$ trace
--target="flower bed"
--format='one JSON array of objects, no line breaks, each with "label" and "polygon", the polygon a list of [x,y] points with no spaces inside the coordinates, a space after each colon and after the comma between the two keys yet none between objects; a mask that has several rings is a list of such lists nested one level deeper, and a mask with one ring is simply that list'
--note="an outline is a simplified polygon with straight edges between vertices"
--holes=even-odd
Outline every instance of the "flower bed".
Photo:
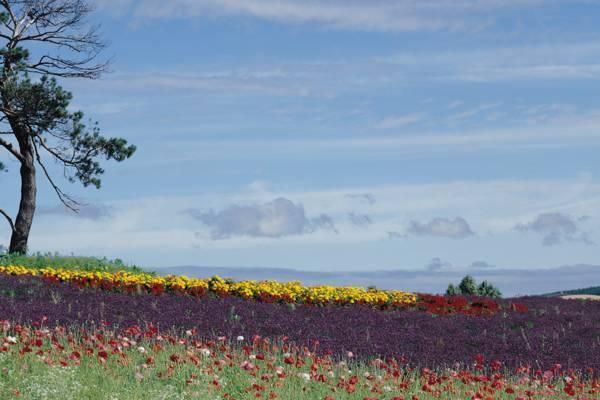
[{"label": "flower bed", "polygon": [[600,398],[600,380],[595,371],[576,372],[556,363],[545,370],[529,364],[511,370],[500,362],[477,354],[468,366],[430,369],[407,367],[402,360],[391,358],[374,358],[357,363],[353,353],[346,353],[341,360],[320,354],[312,348],[256,336],[231,338],[221,337],[209,340],[200,340],[192,330],[178,336],[160,332],[154,327],[144,328],[133,326],[117,331],[103,328],[91,329],[72,329],[64,326],[46,327],[41,320],[33,326],[17,325],[8,321],[0,321],[0,398],[87,398],[99,398],[98,393],[110,394],[111,398],[173,398],[182,399],[213,398],[236,400],[255,398],[270,399],[340,400],[345,399],[380,400],[423,400],[443,398],[481,400],[507,399],[516,400],[568,399],[589,400]]},{"label": "flower bed", "polygon": [[120,271],[115,273],[70,270],[49,268],[37,269],[18,266],[0,266],[0,274],[19,276],[39,276],[50,282],[68,282],[81,287],[90,287],[134,293],[144,292],[159,295],[167,292],[201,297],[211,293],[221,297],[232,296],[264,302],[295,303],[319,305],[342,305],[361,304],[389,308],[403,308],[414,305],[417,299],[416,294],[392,290],[371,290],[354,287],[315,286],[311,287],[302,286],[299,282],[280,283],[275,281],[242,281],[236,282],[224,279],[217,276],[207,279],[190,278],[183,276],[170,276],[162,277],[149,274]]},{"label": "flower bed", "polygon": [[[384,310],[397,309],[416,309],[439,315],[445,315],[457,313],[469,315],[490,315],[502,310],[501,304],[492,299],[458,296],[445,296],[409,293],[404,291],[368,289],[356,287],[312,286],[303,286],[298,282],[254,281],[234,281],[216,276],[206,279],[190,278],[183,276],[170,276],[162,277],[151,274],[121,271],[113,272],[85,271],[49,268],[36,269],[19,266],[0,266],[0,274],[15,276],[24,276],[39,277],[50,283],[69,283],[81,288],[87,287],[127,293],[146,293],[161,295],[166,293],[185,294],[195,297],[203,297],[209,295],[224,297],[232,296],[267,303],[302,304],[320,306],[338,306],[365,305]],[[526,307],[521,304],[507,304],[506,309],[510,311],[527,312]]]},{"label": "flower bed", "polygon": [[287,338],[296,344],[311,346],[318,340],[320,354],[331,354],[336,357],[352,351],[359,360],[374,356],[404,358],[413,366],[434,367],[470,364],[477,353],[482,353],[487,359],[498,360],[514,369],[525,364],[546,369],[559,362],[566,368],[583,369],[589,367],[600,369],[600,302],[585,302],[552,298],[523,298],[518,301],[529,310],[525,312],[508,311],[513,301],[500,301],[500,311],[493,314],[470,315],[456,314],[438,316],[415,309],[382,311],[366,305],[356,305],[345,307],[318,307],[306,304],[272,304],[232,297],[205,296],[200,299],[185,295],[168,295],[130,294],[89,287],[81,288],[68,284],[51,284],[33,276],[12,276],[0,274],[0,318],[28,325],[45,317],[48,326],[109,326],[123,329],[133,325],[146,326],[150,323],[164,331],[172,329],[181,332],[194,329],[201,338],[213,339],[219,336]]}]

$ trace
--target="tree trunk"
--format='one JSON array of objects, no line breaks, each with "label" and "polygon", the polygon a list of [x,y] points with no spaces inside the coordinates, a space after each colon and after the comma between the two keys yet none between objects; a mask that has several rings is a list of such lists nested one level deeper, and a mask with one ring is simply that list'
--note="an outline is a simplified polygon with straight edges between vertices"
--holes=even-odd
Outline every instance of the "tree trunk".
[{"label": "tree trunk", "polygon": [[18,213],[15,221],[10,243],[9,253],[17,253],[26,254],[29,235],[32,224],[36,206],[36,172],[34,163],[33,146],[28,137],[26,140],[20,143],[21,153],[25,159],[21,164],[20,172],[21,180],[21,198]]}]

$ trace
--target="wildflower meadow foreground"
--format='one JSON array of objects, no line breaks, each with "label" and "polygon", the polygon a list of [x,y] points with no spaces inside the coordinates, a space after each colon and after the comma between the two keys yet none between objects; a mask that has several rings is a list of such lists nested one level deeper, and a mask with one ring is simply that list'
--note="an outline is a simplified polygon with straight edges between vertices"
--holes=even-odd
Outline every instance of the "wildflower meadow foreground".
[{"label": "wildflower meadow foreground", "polygon": [[495,300],[475,297],[443,296],[359,288],[305,287],[297,283],[259,282],[236,282],[216,277],[206,279],[163,277],[134,271],[104,272],[74,269],[0,266],[0,398],[49,399],[313,399],[325,400],[346,399],[414,400],[419,399],[600,399],[600,302],[537,297]]}]

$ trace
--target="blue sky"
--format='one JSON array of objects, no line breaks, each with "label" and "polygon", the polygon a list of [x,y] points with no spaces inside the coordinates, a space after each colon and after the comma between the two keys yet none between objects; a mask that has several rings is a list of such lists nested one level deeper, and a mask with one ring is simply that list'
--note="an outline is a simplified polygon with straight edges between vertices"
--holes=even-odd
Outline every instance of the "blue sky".
[{"label": "blue sky", "polygon": [[[598,264],[600,233],[600,52],[599,3],[587,0],[409,0],[403,1],[295,0],[97,0],[92,22],[99,22],[109,45],[104,55],[112,58],[111,73],[96,81],[61,81],[74,95],[72,106],[98,122],[104,135],[124,137],[139,148],[133,159],[107,165],[101,191],[63,182],[64,190],[87,204],[77,216],[64,211],[46,183],[40,180],[38,211],[29,243],[32,250],[114,257],[151,267],[184,265],[291,267],[305,270],[416,269],[434,272],[480,266],[491,268],[547,268],[581,263]],[[0,152],[10,171],[1,175],[0,207],[15,215],[17,200],[16,164]],[[8,229],[0,229],[0,243],[8,243]]]}]

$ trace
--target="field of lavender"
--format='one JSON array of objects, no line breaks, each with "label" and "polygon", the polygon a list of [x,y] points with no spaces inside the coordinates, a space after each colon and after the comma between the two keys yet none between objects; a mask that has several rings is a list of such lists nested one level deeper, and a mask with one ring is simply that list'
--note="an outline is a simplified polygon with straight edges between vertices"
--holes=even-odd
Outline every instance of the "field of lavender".
[{"label": "field of lavender", "polygon": [[[0,366],[4,379],[0,386],[0,398],[64,398],[66,392],[78,393],[85,398],[142,398],[144,391],[158,390],[152,398],[204,398],[225,399],[264,398],[359,399],[496,398],[524,399],[559,398],[594,399],[600,395],[600,302],[541,297],[526,297],[494,301],[476,298],[449,298],[420,294],[414,307],[403,309],[383,309],[369,305],[322,306],[284,302],[272,302],[209,294],[199,297],[181,293],[124,292],[115,288],[76,285],[32,276],[0,275],[0,327],[4,342],[0,350]],[[42,395],[22,383],[54,374],[65,374],[65,390]],[[113,384],[113,397],[84,393],[86,387],[74,388],[80,380],[100,380],[102,375]],[[448,308],[448,304],[469,304],[472,308],[481,307],[487,312],[466,313],[462,307]],[[134,385],[118,383],[132,377]],[[163,391],[171,397],[156,394]]]}]

